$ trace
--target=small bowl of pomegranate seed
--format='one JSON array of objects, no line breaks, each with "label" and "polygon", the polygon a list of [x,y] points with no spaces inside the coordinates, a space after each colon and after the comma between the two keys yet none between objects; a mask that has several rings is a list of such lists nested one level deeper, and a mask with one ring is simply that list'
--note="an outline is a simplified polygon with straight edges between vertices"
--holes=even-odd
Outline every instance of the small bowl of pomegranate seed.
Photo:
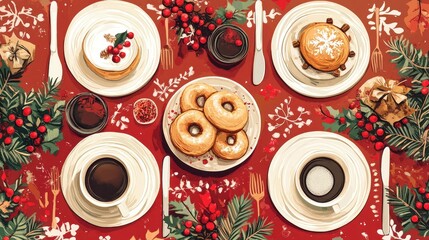
[{"label": "small bowl of pomegranate seed", "polygon": [[133,114],[135,119],[137,123],[144,125],[147,125],[153,123],[156,119],[158,115],[158,109],[154,101],[148,98],[142,98],[137,100],[134,104]]},{"label": "small bowl of pomegranate seed", "polygon": [[212,34],[209,38],[207,43],[210,58],[214,63],[222,67],[226,68],[230,68],[238,64],[246,57],[248,50],[248,39],[247,35],[240,27],[233,25],[229,24],[225,24],[218,27],[214,30]]}]

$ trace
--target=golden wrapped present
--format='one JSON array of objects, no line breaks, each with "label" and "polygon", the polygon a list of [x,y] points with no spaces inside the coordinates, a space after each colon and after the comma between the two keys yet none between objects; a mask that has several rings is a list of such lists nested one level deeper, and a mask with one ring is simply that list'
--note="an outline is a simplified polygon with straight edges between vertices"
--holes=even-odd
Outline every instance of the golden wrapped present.
[{"label": "golden wrapped present", "polygon": [[3,34],[3,40],[0,46],[0,55],[2,59],[3,59],[10,70],[12,75],[13,75],[22,70],[26,67],[34,60],[35,52],[35,45],[27,41],[20,39],[14,34],[9,37]]}]

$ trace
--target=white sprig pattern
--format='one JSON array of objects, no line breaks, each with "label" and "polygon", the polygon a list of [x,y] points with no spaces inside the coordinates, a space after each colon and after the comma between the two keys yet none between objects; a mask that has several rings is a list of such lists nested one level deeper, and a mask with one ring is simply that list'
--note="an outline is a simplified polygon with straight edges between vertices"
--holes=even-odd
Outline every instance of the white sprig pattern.
[{"label": "white sprig pattern", "polygon": [[[279,106],[274,109],[274,114],[268,114],[269,119],[275,122],[272,123],[270,121],[268,124],[268,131],[273,133],[272,138],[276,139],[282,136],[285,138],[291,133],[291,129],[295,126],[301,128],[304,126],[308,126],[312,123],[312,119],[304,119],[305,115],[309,116],[311,111],[307,111],[304,107],[299,106],[297,109],[298,114],[296,116],[294,111],[292,111],[291,106],[291,96],[283,101]],[[282,133],[274,131],[284,126],[285,125],[284,129]]]},{"label": "white sprig pattern", "polygon": [[[10,2],[0,7],[0,33],[10,32],[14,31],[16,27],[22,26],[25,28],[30,28],[34,29],[38,23],[44,21],[44,17],[43,13],[38,13],[40,14],[35,15],[32,8],[18,7],[14,1],[10,1]],[[30,34],[20,31],[20,36],[23,37],[30,38]],[[4,22],[2,21],[7,20]]]},{"label": "white sprig pattern", "polygon": [[62,223],[60,227],[60,223],[60,218],[56,217],[57,225],[59,227],[55,228],[51,228],[51,226],[47,226],[43,227],[44,231],[45,231],[45,235],[39,236],[39,239],[43,239],[47,237],[50,238],[57,240],[76,240],[77,238],[76,239],[77,232],[79,228],[79,225],[75,224],[71,224],[68,222]]},{"label": "white sprig pattern", "polygon": [[[382,5],[380,8],[380,29],[379,27],[380,35],[384,31],[386,34],[390,36],[392,31],[396,34],[401,34],[404,32],[404,28],[398,27],[398,22],[390,22],[390,24],[387,20],[387,17],[399,17],[401,14],[401,12],[397,10],[392,9],[389,7],[387,7],[385,2],[384,1]],[[369,28],[372,30],[376,30],[375,23],[375,18],[374,21],[375,15],[376,4],[372,4],[374,5],[369,9],[369,14],[367,15],[367,19],[369,19],[368,23],[371,27]]]},{"label": "white sprig pattern", "polygon": [[161,83],[159,79],[157,78],[154,82],[154,84],[159,88],[155,88],[153,92],[153,97],[157,97],[160,101],[164,102],[169,96],[172,93],[178,88],[181,81],[186,81],[192,76],[195,74],[193,66],[191,66],[187,72],[186,70],[183,74],[181,73],[178,77],[172,78],[170,78],[167,83]]},{"label": "white sprig pattern", "polygon": [[336,32],[333,30],[329,31],[328,29],[321,29],[323,30],[317,29],[317,33],[314,37],[309,43],[313,46],[315,47],[314,53],[317,57],[317,55],[325,54],[329,55],[332,59],[336,58],[338,54],[342,52],[341,48],[344,44],[343,40],[339,40],[338,41]]},{"label": "white sprig pattern", "polygon": [[[274,9],[271,9],[269,13],[267,15],[267,13],[264,9],[263,14],[263,22],[264,24],[268,23],[268,18],[274,20],[276,17],[282,15]],[[248,28],[252,28],[254,25],[256,20],[255,19],[255,14],[253,10],[250,10],[247,14],[246,18],[247,20],[247,26]]]},{"label": "white sprig pattern", "polygon": [[[119,116],[117,115],[121,114],[122,105],[124,104],[120,103],[116,105],[114,114],[112,115],[110,123],[113,125],[114,125],[120,129],[120,130],[124,130],[128,128],[128,125],[130,122],[129,118],[125,116]],[[125,112],[126,111],[130,110],[128,108],[124,108]]]},{"label": "white sprig pattern", "polygon": [[[202,190],[208,190],[211,186],[211,184],[202,180],[199,180],[198,185],[193,185],[190,180],[189,181],[185,175],[183,175],[180,181],[179,186],[173,187],[175,188],[170,188],[170,190],[175,197],[179,199],[184,198],[182,197],[187,197],[189,192],[193,194],[197,192],[200,193],[204,191]],[[237,182],[233,179],[223,179],[222,181],[216,184],[216,191],[219,193],[225,192],[231,190],[229,189],[234,189],[238,186]]]},{"label": "white sprig pattern", "polygon": [[378,229],[377,232],[381,237],[382,235],[382,240],[393,240],[391,239],[400,240],[410,240],[411,238],[410,234],[405,236],[403,231],[401,230],[397,230],[397,225],[395,224],[393,219],[391,219],[390,222],[390,231],[389,235],[384,235],[382,229]]}]

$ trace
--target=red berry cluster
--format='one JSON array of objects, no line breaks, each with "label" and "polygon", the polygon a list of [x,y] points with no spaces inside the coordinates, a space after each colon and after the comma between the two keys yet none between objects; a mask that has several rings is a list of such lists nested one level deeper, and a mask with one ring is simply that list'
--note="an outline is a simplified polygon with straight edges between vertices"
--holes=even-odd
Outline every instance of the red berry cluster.
[{"label": "red berry cluster", "polygon": [[4,171],[1,176],[2,184],[0,184],[0,194],[3,194],[7,197],[2,197],[4,201],[9,201],[10,203],[11,204],[7,207],[13,209],[18,206],[21,202],[22,199],[21,198],[19,188],[23,187],[21,186],[15,186],[16,190],[16,191],[9,187],[9,186],[6,182],[6,174]]},{"label": "red berry cluster", "polygon": [[34,152],[36,147],[42,144],[43,140],[43,136],[47,133],[47,129],[44,124],[51,122],[51,117],[49,114],[45,114],[42,118],[43,122],[36,126],[27,119],[32,114],[32,110],[29,106],[25,106],[21,111],[13,111],[13,113],[9,113],[6,121],[1,122],[0,133],[0,143],[2,140],[4,145],[9,145],[13,143],[13,137],[20,134],[25,136],[25,140],[24,141],[27,145],[26,150],[30,153]]},{"label": "red berry cluster", "polygon": [[[122,51],[121,50],[125,47],[127,48],[131,46],[131,42],[127,40],[122,43],[119,44],[115,47],[114,45],[110,45],[106,48],[106,52],[110,55],[110,54],[114,56],[112,56],[112,61],[115,63],[119,63],[121,60],[122,59],[126,57],[126,53]],[[127,38],[129,39],[133,39],[134,37],[134,33],[132,32],[128,32],[127,34]]]},{"label": "red berry cluster", "polygon": [[194,225],[192,221],[186,221],[184,224],[185,228],[186,227],[183,232],[184,237],[185,236],[190,236],[190,235],[203,237],[203,239],[211,239],[215,240],[218,239],[218,235],[215,222],[218,217],[220,217],[221,212],[217,208],[217,204],[215,203],[210,203],[208,207],[201,216],[199,221],[200,222]]},{"label": "red berry cluster", "polygon": [[[421,197],[417,199],[421,199],[424,201],[416,201],[415,206],[416,209],[418,210],[422,210],[429,211],[429,192],[425,190],[427,189],[424,187],[419,187],[417,191],[420,195]],[[420,219],[418,215],[413,215],[410,220],[414,223],[418,223]]]},{"label": "red berry cluster", "polygon": [[361,137],[365,139],[369,139],[371,142],[375,142],[374,148],[378,151],[382,150],[385,146],[384,142],[383,141],[385,136],[385,132],[384,129],[377,127],[377,123],[379,119],[377,115],[373,114],[366,118],[362,112],[358,111],[355,115],[356,119],[358,119],[357,126],[362,129],[361,136]]},{"label": "red berry cluster", "polygon": [[[195,6],[193,2],[185,2],[185,0],[162,0],[162,4],[166,7],[162,11],[162,17],[167,18],[174,15],[175,27],[182,30],[184,33],[190,35],[182,39],[182,42],[187,45],[195,51],[198,51],[201,47],[207,43],[207,38],[216,28],[218,26],[225,22],[220,18],[216,18],[212,15],[215,13],[215,9],[211,6],[207,6],[203,12],[199,9],[195,9]],[[229,19],[233,18],[234,14],[231,10],[225,13],[225,19]]]},{"label": "red berry cluster", "polygon": [[421,94],[426,95],[429,93],[429,88],[428,90],[429,84],[429,80],[427,79],[422,81],[421,80],[422,89],[420,90]]}]

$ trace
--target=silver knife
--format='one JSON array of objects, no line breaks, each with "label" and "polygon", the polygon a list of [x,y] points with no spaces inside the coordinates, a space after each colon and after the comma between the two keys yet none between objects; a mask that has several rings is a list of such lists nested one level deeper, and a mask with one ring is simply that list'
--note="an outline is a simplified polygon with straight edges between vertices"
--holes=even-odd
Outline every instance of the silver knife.
[{"label": "silver knife", "polygon": [[50,45],[50,53],[49,68],[48,77],[54,81],[56,86],[57,85],[61,82],[63,73],[62,68],[62,66],[59,58],[57,44],[57,24],[58,6],[56,1],[52,1],[50,5],[50,32],[51,36]]},{"label": "silver knife", "polygon": [[[170,178],[170,156],[165,156],[163,161],[162,174],[162,187],[163,201],[162,205],[163,209],[163,218],[169,216],[169,198]],[[163,219],[163,224],[162,233],[163,237],[165,238],[169,235],[170,231],[165,221]]]},{"label": "silver knife", "polygon": [[257,0],[255,4],[255,24],[256,28],[255,33],[255,51],[253,67],[253,84],[255,85],[259,85],[263,80],[265,73],[265,61],[263,51],[263,46],[262,42],[263,38],[263,13],[262,2],[261,0]]},{"label": "silver knife", "polygon": [[381,174],[383,186],[383,190],[382,211],[382,230],[385,236],[390,234],[390,228],[389,223],[390,219],[389,206],[387,199],[389,185],[390,171],[390,149],[389,147],[385,147],[385,148],[382,155],[381,170]]}]

